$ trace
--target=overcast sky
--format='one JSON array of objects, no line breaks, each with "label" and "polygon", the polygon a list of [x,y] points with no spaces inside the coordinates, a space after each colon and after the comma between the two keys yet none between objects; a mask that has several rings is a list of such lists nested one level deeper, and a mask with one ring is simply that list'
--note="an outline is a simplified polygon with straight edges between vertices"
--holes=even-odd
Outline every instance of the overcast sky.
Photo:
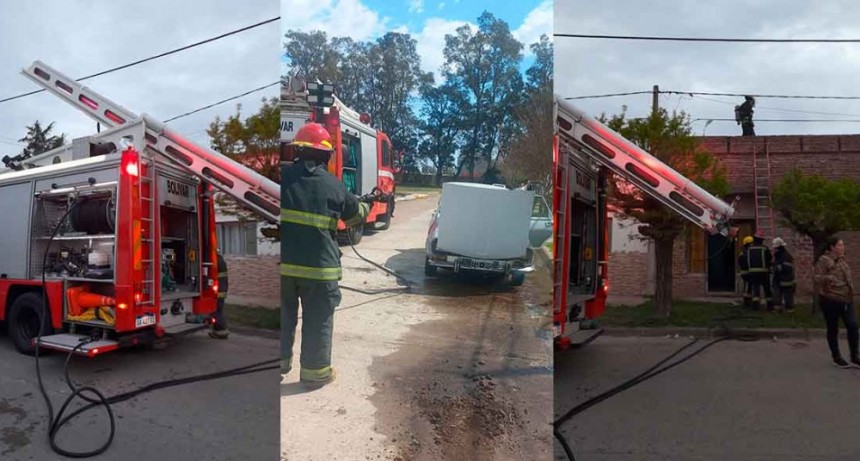
[{"label": "overcast sky", "polygon": [[541,34],[552,35],[552,0],[533,0],[513,2],[498,2],[491,0],[291,0],[282,2],[281,25],[282,33],[292,29],[307,31],[314,30],[325,30],[329,36],[350,37],[359,41],[375,39],[390,31],[409,33],[417,42],[417,50],[421,57],[422,68],[439,76],[439,68],[443,62],[444,35],[451,34],[463,24],[470,24],[475,31],[477,18],[486,10],[508,23],[514,36],[524,44],[524,54],[528,53],[528,45],[537,41]]},{"label": "overcast sky", "polygon": [[[740,93],[860,96],[860,44],[701,43],[603,40],[556,37],[555,79],[556,93],[563,97],[649,90],[656,84],[663,90]],[[631,0],[596,2],[584,0],[555,0],[554,33],[745,38],[860,38],[860,1],[738,0],[711,2],[656,0],[647,3]],[[860,101],[833,101],[759,98],[756,107],[755,119],[860,119]],[[743,98],[705,96],[718,102],[675,95],[664,95],[659,99],[662,107],[687,111],[694,119],[734,118],[733,106],[743,102]],[[860,134],[860,122],[779,123],[758,121],[755,128],[758,135],[801,134]],[[651,106],[651,95],[630,96],[574,101],[580,107],[593,115],[618,113],[627,104],[629,116],[646,116]],[[740,135],[741,129],[733,122],[714,122],[707,127],[706,135]],[[706,121],[694,121],[693,126],[695,134],[702,134]],[[827,112],[806,113],[794,111]]]},{"label": "overcast sky", "polygon": [[[171,0],[125,1],[100,0],[73,2],[59,0],[31,1],[0,0],[0,99],[40,88],[21,74],[20,70],[38,59],[74,78],[144,58],[278,16],[279,0],[203,0],[188,2]],[[236,95],[278,80],[280,47],[278,23],[275,22],[170,56],[88,80],[83,84],[137,113],[146,113],[163,120]],[[55,131],[66,133],[70,139],[95,133],[95,122],[48,92],[0,104],[0,155],[17,155],[23,146],[15,142],[25,135],[25,127],[37,119],[45,124],[55,122]],[[232,102],[172,122],[170,126],[198,142],[209,145],[205,130],[217,114],[225,117],[234,113],[236,104]],[[240,99],[245,115],[258,109],[262,96],[278,96],[277,86]]]}]

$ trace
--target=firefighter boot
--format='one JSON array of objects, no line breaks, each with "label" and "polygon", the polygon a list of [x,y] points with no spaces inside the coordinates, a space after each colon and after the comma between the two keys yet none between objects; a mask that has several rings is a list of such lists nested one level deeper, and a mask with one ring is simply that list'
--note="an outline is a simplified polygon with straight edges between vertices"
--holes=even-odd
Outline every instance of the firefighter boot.
[{"label": "firefighter boot", "polygon": [[302,369],[300,375],[300,382],[306,387],[313,389],[318,389],[334,381],[336,374],[334,368],[330,367],[324,367],[326,368],[316,370]]},{"label": "firefighter boot", "polygon": [[283,360],[280,360],[280,364],[281,382],[283,382],[286,377],[286,376],[291,370],[291,365],[290,361],[281,359]]},{"label": "firefighter boot", "polygon": [[212,329],[209,333],[209,337],[216,339],[228,339],[229,333],[230,333],[228,329]]}]

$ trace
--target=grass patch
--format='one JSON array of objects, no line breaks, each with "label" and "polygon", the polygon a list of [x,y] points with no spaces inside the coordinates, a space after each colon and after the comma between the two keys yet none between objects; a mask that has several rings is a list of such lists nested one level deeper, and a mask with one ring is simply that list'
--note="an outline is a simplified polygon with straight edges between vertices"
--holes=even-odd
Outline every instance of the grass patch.
[{"label": "grass patch", "polygon": [[[812,315],[810,305],[797,305],[794,314],[746,310],[740,305],[733,305],[726,303],[706,303],[687,301],[673,301],[671,314],[667,319],[656,315],[652,299],[645,303],[637,306],[607,306],[605,313],[600,319],[601,324],[609,326],[640,327],[706,327],[725,325],[737,328],[826,328],[822,314]],[[718,319],[733,316],[746,316],[755,318],[724,320]]]},{"label": "grass patch", "polygon": [[227,304],[224,307],[228,325],[241,325],[246,327],[271,330],[280,330],[280,309],[270,309],[255,307],[250,307]]},{"label": "grass patch", "polygon": [[397,185],[397,194],[400,195],[400,194],[404,195],[426,193],[437,192],[441,191],[441,187],[429,186],[405,186]]}]

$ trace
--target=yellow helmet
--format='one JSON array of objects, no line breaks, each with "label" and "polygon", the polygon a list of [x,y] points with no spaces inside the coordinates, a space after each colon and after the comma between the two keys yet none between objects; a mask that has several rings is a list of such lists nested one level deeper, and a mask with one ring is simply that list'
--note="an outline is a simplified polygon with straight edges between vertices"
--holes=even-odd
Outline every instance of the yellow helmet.
[{"label": "yellow helmet", "polygon": [[745,245],[753,243],[754,240],[752,236],[748,236],[743,239],[742,244]]}]

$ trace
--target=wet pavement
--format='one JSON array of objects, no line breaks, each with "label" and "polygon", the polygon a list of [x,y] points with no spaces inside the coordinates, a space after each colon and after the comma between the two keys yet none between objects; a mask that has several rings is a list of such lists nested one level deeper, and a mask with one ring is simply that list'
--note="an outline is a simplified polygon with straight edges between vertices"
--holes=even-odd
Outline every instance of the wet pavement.
[{"label": "wet pavement", "polygon": [[[320,390],[302,393],[291,381],[282,387],[282,459],[299,460],[347,459],[426,460],[497,460],[550,459],[551,451],[552,355],[549,322],[550,280],[545,268],[528,276],[523,287],[512,287],[491,281],[448,275],[424,279],[424,239],[432,210],[439,196],[398,204],[397,214],[390,230],[366,236],[357,249],[365,256],[388,266],[417,285],[410,293],[369,296],[343,290],[344,300],[335,320],[334,366],[338,369],[338,381]],[[345,285],[366,288],[396,287],[403,284],[362,262],[348,247],[344,249]]]}]

